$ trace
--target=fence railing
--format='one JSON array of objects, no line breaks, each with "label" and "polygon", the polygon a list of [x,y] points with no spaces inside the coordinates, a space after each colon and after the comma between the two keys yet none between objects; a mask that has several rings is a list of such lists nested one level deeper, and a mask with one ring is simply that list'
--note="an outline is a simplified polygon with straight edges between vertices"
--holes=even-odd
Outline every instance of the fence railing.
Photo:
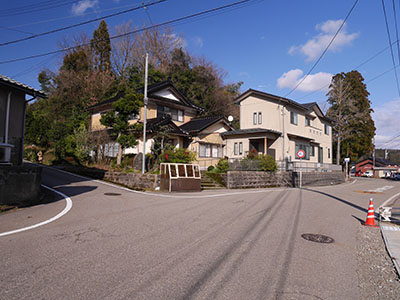
[{"label": "fence railing", "polygon": [[342,171],[342,166],[333,164],[321,163],[306,162],[302,161],[301,163],[298,161],[277,161],[278,167],[279,170],[293,171],[297,172],[301,170],[300,169],[304,172],[325,172]]},{"label": "fence railing", "polygon": [[[283,171],[290,171],[299,172],[301,167],[302,172],[325,172],[342,171],[342,165],[325,164],[308,162],[297,162],[289,161],[277,161],[278,170]],[[229,171],[260,171],[262,166],[260,160],[242,159],[243,160],[235,159],[231,159],[229,162]]]}]

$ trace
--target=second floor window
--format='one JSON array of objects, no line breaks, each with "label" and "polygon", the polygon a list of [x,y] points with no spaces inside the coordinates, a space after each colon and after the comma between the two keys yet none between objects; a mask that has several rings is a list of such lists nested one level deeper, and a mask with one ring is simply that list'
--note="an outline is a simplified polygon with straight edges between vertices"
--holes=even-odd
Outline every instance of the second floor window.
[{"label": "second floor window", "polygon": [[262,112],[258,112],[258,123],[259,125],[262,124]]},{"label": "second floor window", "polygon": [[324,130],[326,135],[329,135],[329,125],[325,124],[324,126]]},{"label": "second floor window", "polygon": [[253,114],[253,125],[257,125],[257,114],[255,111]]},{"label": "second floor window", "polygon": [[298,124],[298,116],[296,112],[290,112],[290,123],[296,125]]},{"label": "second floor window", "polygon": [[305,126],[311,126],[311,119],[309,117],[305,117]]},{"label": "second floor window", "polygon": [[158,105],[157,108],[157,117],[161,117],[163,115],[170,115],[172,119],[172,120],[182,122],[184,121],[184,112],[181,110],[176,109],[165,106],[162,106]]}]

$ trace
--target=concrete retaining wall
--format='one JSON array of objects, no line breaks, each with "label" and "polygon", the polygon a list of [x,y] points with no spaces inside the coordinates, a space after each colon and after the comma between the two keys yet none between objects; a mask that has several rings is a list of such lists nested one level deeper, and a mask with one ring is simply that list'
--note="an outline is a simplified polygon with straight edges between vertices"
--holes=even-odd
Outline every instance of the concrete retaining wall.
[{"label": "concrete retaining wall", "polygon": [[[302,186],[323,186],[344,183],[345,181],[344,173],[342,172],[303,172],[302,175]],[[300,177],[299,172],[293,172],[293,185],[297,187],[299,186]]]},{"label": "concrete retaining wall", "polygon": [[[228,171],[227,178],[227,188],[233,189],[244,188],[256,188],[275,187],[279,186],[286,187],[299,187],[299,173],[295,172],[277,172],[275,173],[271,172],[249,171]],[[302,186],[315,186],[337,184],[345,182],[345,180],[343,172],[304,172],[302,175]]]},{"label": "concrete retaining wall", "polygon": [[34,204],[38,202],[40,197],[41,173],[43,169],[39,166],[28,164],[24,164],[20,166],[0,166],[0,204],[24,206]]}]

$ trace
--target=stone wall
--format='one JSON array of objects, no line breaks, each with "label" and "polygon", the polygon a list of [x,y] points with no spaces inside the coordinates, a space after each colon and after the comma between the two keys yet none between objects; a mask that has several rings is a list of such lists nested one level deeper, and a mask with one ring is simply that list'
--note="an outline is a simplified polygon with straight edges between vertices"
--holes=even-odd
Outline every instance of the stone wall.
[{"label": "stone wall", "polygon": [[130,173],[128,174],[120,172],[111,172],[107,171],[104,175],[103,179],[109,181],[117,183],[135,189],[154,189],[159,186],[160,176],[155,174],[146,174]]},{"label": "stone wall", "polygon": [[251,171],[228,171],[227,176],[227,188],[231,189],[250,188],[259,188],[272,187],[283,186],[285,187],[292,186],[292,178],[290,172],[280,172],[272,173],[274,172]]},{"label": "stone wall", "polygon": [[143,190],[148,189],[155,189],[155,187],[159,186],[160,176],[156,174],[151,174],[131,173],[118,172],[108,171],[97,169],[84,168],[68,166],[64,166],[63,169],[70,172],[79,174],[91,178],[104,180],[120,184],[126,186],[130,188]]},{"label": "stone wall", "polygon": [[38,202],[40,197],[41,173],[43,169],[39,166],[28,164],[24,164],[20,166],[0,166],[0,204],[24,206],[34,204]]},{"label": "stone wall", "polygon": [[[250,171],[228,171],[227,178],[227,188],[233,189],[246,188],[256,188],[275,187],[279,186],[286,187],[299,187],[299,173],[295,172],[278,172],[274,173],[272,172]],[[345,182],[345,180],[343,172],[302,172],[302,186],[316,186],[336,184]]]}]

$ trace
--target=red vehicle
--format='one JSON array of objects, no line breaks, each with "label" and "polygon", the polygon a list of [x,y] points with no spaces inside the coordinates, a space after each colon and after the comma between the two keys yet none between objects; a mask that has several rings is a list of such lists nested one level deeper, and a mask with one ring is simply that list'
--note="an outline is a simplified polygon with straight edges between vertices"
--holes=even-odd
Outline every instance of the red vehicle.
[{"label": "red vehicle", "polygon": [[362,176],[362,172],[361,171],[357,171],[355,174],[356,177],[361,177]]}]

